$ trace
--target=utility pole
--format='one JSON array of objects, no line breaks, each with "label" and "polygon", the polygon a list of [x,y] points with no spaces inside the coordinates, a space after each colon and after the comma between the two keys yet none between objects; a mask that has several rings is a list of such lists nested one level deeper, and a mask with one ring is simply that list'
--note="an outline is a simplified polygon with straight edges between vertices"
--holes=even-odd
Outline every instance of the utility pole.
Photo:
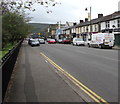
[{"label": "utility pole", "polygon": [[59,21],[58,24],[58,29],[62,28],[61,27],[61,21]]},{"label": "utility pole", "polygon": [[[91,15],[92,9],[90,5],[89,11],[90,10],[88,14],[88,18],[90,22],[90,33],[89,34],[91,39],[92,28],[91,21]],[[88,11],[88,8],[86,8],[85,11]]]},{"label": "utility pole", "polygon": [[91,5],[90,7],[90,35],[92,31],[91,22]]}]

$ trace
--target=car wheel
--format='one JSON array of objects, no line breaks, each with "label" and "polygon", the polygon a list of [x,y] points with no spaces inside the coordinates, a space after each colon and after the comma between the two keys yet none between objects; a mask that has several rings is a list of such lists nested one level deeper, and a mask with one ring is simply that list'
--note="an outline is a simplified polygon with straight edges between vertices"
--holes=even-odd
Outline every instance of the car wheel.
[{"label": "car wheel", "polygon": [[102,49],[104,47],[101,45],[99,45],[99,48]]},{"label": "car wheel", "polygon": [[112,49],[112,47],[109,47],[109,49]]},{"label": "car wheel", "polygon": [[90,47],[90,44],[88,44],[88,47]]}]

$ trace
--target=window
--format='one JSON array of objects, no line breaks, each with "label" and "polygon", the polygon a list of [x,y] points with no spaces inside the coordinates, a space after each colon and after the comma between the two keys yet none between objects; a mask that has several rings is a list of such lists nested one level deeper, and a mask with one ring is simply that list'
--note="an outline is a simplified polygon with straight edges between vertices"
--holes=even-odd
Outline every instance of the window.
[{"label": "window", "polygon": [[120,19],[118,19],[118,29],[120,26]]},{"label": "window", "polygon": [[88,25],[86,28],[86,32],[88,32]]},{"label": "window", "polygon": [[95,25],[95,33],[97,30],[97,25]]},{"label": "window", "polygon": [[85,32],[85,26],[83,31]]},{"label": "window", "polygon": [[109,28],[110,26],[110,24],[108,20],[106,23],[106,28]]},{"label": "window", "polygon": [[92,25],[91,27],[91,31],[92,33],[94,29],[94,25]]}]

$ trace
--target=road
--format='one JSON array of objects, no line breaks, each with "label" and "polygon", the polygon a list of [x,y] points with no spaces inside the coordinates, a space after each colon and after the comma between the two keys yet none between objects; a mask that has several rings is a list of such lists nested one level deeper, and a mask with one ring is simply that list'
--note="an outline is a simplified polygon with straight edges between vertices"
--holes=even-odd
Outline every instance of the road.
[{"label": "road", "polygon": [[56,64],[67,72],[72,76],[98,95],[106,101],[109,102],[118,102],[118,52],[117,50],[107,49],[89,48],[85,46],[76,46],[61,44],[41,44],[40,46],[34,47],[29,46],[26,42],[24,42],[21,49],[18,59],[17,64],[13,73],[11,82],[10,84],[11,88],[7,88],[10,90],[6,98],[6,102],[83,102],[83,101],[80,96],[73,91],[71,87],[66,84],[64,80],[54,71],[58,70],[52,66],[41,54],[41,53],[45,55],[51,60],[55,62]]},{"label": "road", "polygon": [[24,41],[20,50],[18,58],[10,80],[6,95],[4,101],[5,102],[14,102],[15,104],[18,102],[28,102],[32,103],[37,102],[84,102],[82,98],[63,80],[57,73],[54,69],[54,67],[48,64],[46,60],[40,55],[40,51],[42,47],[42,45],[39,47],[32,47],[28,45],[26,41]]},{"label": "road", "polygon": [[45,44],[47,45],[42,45],[38,48],[35,48],[38,50],[43,53],[56,63],[58,65],[64,69],[73,76],[80,81],[89,88],[96,93],[109,102],[117,102],[118,100],[118,52],[117,50],[105,49],[90,48],[81,46],[80,47],[76,46],[59,44]]}]

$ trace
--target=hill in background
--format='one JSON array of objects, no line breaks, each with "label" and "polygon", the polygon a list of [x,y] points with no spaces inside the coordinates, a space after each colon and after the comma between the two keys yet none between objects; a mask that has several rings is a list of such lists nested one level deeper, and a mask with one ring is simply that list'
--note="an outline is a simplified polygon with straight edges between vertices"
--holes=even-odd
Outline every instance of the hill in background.
[{"label": "hill in background", "polygon": [[41,35],[48,34],[48,28],[53,29],[55,29],[57,26],[57,24],[51,24],[37,23],[28,23],[33,26],[32,34],[33,33],[40,33]]}]

